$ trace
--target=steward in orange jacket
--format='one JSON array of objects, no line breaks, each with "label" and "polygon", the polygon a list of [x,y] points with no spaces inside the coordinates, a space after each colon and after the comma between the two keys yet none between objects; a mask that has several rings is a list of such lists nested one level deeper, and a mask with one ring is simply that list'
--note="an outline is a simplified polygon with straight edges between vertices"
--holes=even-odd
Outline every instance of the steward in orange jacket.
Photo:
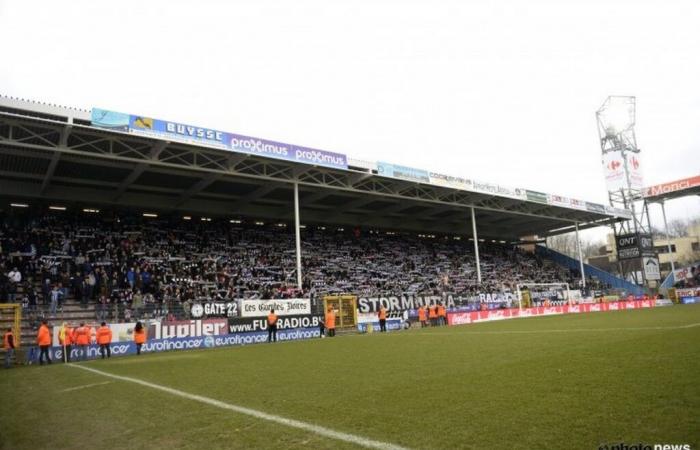
[{"label": "steward in orange jacket", "polygon": [[438,308],[438,321],[439,325],[445,325],[447,324],[446,313],[446,309],[444,305],[440,304],[439,304],[437,308]]},{"label": "steward in orange jacket", "polygon": [[268,342],[276,342],[277,338],[277,324],[278,318],[276,314],[274,309],[271,309],[267,317],[268,329]]},{"label": "steward in orange jacket", "polygon": [[72,345],[73,343],[75,334],[74,329],[71,328],[64,323],[63,327],[59,334],[59,339],[60,343],[64,348],[65,362],[70,362]]},{"label": "steward in orange jacket", "polygon": [[424,306],[420,306],[418,309],[418,319],[421,325],[421,328],[427,326],[427,316],[426,311]]},{"label": "steward in orange jacket", "polygon": [[327,311],[325,315],[325,327],[327,328],[329,337],[334,337],[335,335],[336,320],[336,316],[335,312],[331,306],[329,306]]},{"label": "steward in orange jacket", "polygon": [[436,326],[437,324],[437,316],[438,318],[437,310],[437,306],[429,306],[428,309],[429,315],[429,319],[431,326]]},{"label": "steward in orange jacket", "polygon": [[111,357],[111,352],[109,344],[111,343],[112,339],[112,333],[111,329],[107,326],[105,322],[102,322],[100,328],[97,329],[96,336],[97,342],[100,346],[100,353],[103,360],[106,352],[107,359]]},{"label": "steward in orange jacket", "polygon": [[386,309],[382,306],[380,306],[380,308],[378,312],[378,316],[380,327],[380,332],[386,332],[386,321],[387,313]]},{"label": "steward in orange jacket", "polygon": [[86,360],[88,355],[88,346],[90,343],[90,331],[89,327],[86,327],[84,323],[81,322],[79,327],[75,331],[75,342],[79,348],[80,353],[79,354],[80,359]]},{"label": "steward in orange jacket", "polygon": [[134,329],[133,334],[133,339],[136,345],[137,355],[140,355],[142,346],[146,341],[147,336],[146,335],[146,331],[141,322],[137,322]]},{"label": "steward in orange jacket", "polygon": [[44,355],[50,365],[51,361],[49,353],[49,348],[51,344],[51,337],[50,332],[47,321],[43,320],[41,325],[39,328],[37,336],[37,343],[40,349],[40,355],[39,359],[40,365],[43,365]]},{"label": "steward in orange jacket", "polygon": [[11,360],[15,352],[15,340],[12,329],[8,327],[3,337],[3,347],[6,353],[5,358],[5,368],[7,369],[11,368]]}]

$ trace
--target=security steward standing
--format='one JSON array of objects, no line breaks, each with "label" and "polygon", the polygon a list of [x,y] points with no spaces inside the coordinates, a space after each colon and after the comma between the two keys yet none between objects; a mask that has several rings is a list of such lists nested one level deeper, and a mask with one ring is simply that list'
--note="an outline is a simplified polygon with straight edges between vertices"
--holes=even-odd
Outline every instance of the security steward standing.
[{"label": "security steward standing", "polygon": [[380,326],[380,332],[386,332],[386,316],[387,312],[385,307],[384,306],[380,306],[378,313],[379,322]]},{"label": "security steward standing", "polygon": [[74,330],[68,326],[64,323],[59,333],[59,337],[60,343],[64,349],[64,362],[70,362],[71,358],[71,352],[74,335]]},{"label": "security steward standing", "polygon": [[278,318],[276,314],[274,309],[271,309],[267,317],[268,327],[268,342],[277,342],[277,324]]},{"label": "security steward standing", "polygon": [[418,319],[420,323],[422,328],[427,326],[427,322],[426,311],[425,307],[421,305],[418,309]]},{"label": "security steward standing", "polygon": [[328,337],[335,337],[335,329],[336,315],[334,310],[332,306],[329,306],[327,311],[325,315],[325,325],[328,331]]},{"label": "security steward standing", "polygon": [[112,332],[110,328],[106,324],[106,322],[102,322],[96,333],[96,340],[100,347],[101,358],[104,359],[106,354],[107,358],[111,358],[111,350],[109,345],[112,340]]},{"label": "security steward standing", "polygon": [[88,347],[90,343],[90,330],[88,326],[87,328],[83,322],[79,325],[81,326],[76,329],[76,343],[80,349],[80,360],[87,360],[88,356]]},{"label": "security steward standing", "polygon": [[40,349],[40,355],[39,359],[40,365],[43,365],[44,355],[50,365],[51,361],[49,353],[49,348],[51,344],[51,339],[50,332],[47,321],[43,320],[41,325],[39,328],[37,336],[37,343]]},{"label": "security steward standing", "polygon": [[14,336],[12,332],[12,328],[7,328],[7,329],[3,336],[3,347],[6,353],[5,356],[5,368],[7,369],[11,368],[11,360],[15,353],[15,341]]}]

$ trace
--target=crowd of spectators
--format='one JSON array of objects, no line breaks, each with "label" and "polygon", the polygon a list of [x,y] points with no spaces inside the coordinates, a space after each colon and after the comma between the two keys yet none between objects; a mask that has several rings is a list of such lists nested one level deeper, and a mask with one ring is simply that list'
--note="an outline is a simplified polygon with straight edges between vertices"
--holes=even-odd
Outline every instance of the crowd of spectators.
[{"label": "crowd of spectators", "polygon": [[302,230],[303,289],[297,289],[294,234],[285,224],[255,222],[250,224],[215,221],[151,218],[125,214],[118,216],[64,214],[5,216],[0,225],[0,300],[21,301],[31,310],[41,306],[54,315],[66,299],[73,299],[85,307],[94,303],[99,319],[128,320],[146,315],[164,317],[176,311],[188,312],[194,302],[247,299],[291,298],[305,296],[319,298],[326,294],[349,293],[361,296],[452,294],[466,296],[515,290],[516,284],[530,282],[568,282],[574,287],[577,274],[507,245],[490,242],[480,243],[482,283],[478,284],[472,243],[466,237],[446,236],[440,237],[309,225]]}]

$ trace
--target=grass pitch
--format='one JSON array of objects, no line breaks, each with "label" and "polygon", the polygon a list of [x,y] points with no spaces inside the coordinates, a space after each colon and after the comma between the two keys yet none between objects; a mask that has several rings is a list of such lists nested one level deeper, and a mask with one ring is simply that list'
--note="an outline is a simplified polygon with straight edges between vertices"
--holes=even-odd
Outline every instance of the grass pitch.
[{"label": "grass pitch", "polygon": [[[597,449],[600,444],[685,443],[697,449],[700,438],[700,305],[520,319],[471,325],[263,345],[135,356],[83,363],[87,367],[140,380],[350,434],[411,448],[514,448],[531,449],[564,448]],[[0,371],[0,449],[74,448],[129,449],[178,448],[357,448],[357,445],[223,409],[141,385],[58,364],[42,367],[32,366]]]}]

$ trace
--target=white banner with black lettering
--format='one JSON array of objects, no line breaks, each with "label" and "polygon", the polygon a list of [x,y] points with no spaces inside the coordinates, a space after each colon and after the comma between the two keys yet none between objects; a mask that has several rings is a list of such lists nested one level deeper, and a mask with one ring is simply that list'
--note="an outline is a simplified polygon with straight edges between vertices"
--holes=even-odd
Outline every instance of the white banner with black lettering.
[{"label": "white banner with black lettering", "polygon": [[254,300],[240,300],[240,317],[263,317],[268,315],[273,308],[278,316],[301,315],[311,314],[311,306],[310,299],[297,298],[295,299]]}]

